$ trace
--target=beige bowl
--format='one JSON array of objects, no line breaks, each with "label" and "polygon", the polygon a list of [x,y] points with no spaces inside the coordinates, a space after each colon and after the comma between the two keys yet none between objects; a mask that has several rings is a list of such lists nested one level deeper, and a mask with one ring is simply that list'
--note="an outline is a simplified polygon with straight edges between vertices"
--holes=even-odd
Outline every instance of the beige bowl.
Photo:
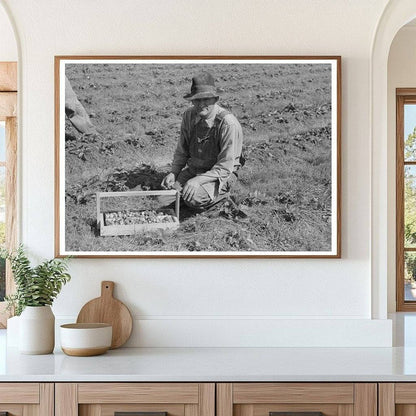
[{"label": "beige bowl", "polygon": [[103,354],[111,347],[112,335],[112,327],[110,324],[102,323],[75,323],[71,324],[60,325],[60,332],[61,348],[65,354],[73,356],[91,356]]}]

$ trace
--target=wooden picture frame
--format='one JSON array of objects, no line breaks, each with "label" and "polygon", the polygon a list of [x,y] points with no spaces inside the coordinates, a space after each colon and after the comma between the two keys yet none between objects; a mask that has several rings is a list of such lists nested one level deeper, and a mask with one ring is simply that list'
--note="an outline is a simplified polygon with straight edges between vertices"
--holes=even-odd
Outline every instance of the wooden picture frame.
[{"label": "wooden picture frame", "polygon": [[[341,58],[337,56],[55,56],[55,256],[60,257],[70,255],[78,257],[243,258],[339,258],[341,254]],[[226,199],[201,213],[182,200],[180,227],[174,231],[124,237],[100,237],[94,209],[96,192],[144,191],[161,189],[161,180],[169,172],[178,141],[189,142],[180,136],[182,115],[191,104],[183,97],[190,94],[192,77],[202,72],[209,72],[214,78],[216,95],[229,120],[236,119],[243,130],[243,154],[248,159],[244,167],[234,166],[238,179]],[[214,118],[207,125],[221,144],[221,132]],[[215,184],[215,193],[220,189],[226,191],[223,176]],[[216,199],[207,191],[212,201]]]}]

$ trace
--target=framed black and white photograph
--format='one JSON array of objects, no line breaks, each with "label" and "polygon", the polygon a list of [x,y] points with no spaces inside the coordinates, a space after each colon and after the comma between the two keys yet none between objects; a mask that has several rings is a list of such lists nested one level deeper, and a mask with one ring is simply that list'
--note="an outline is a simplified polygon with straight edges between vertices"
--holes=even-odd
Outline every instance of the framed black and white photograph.
[{"label": "framed black and white photograph", "polygon": [[105,257],[340,257],[340,209],[341,57],[296,57],[197,57],[114,57],[56,56],[55,61],[55,127],[56,143],[55,256]]}]

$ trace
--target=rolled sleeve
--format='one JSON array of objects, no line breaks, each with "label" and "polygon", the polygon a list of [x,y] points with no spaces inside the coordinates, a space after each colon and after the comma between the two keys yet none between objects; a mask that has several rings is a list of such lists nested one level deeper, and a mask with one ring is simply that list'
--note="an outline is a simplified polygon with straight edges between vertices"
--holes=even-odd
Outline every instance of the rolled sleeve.
[{"label": "rolled sleeve", "polygon": [[173,159],[171,172],[174,173],[175,177],[178,175],[185,166],[190,156],[189,153],[190,129],[190,112],[186,111],[183,116],[182,121],[180,133],[180,137],[175,151]]}]

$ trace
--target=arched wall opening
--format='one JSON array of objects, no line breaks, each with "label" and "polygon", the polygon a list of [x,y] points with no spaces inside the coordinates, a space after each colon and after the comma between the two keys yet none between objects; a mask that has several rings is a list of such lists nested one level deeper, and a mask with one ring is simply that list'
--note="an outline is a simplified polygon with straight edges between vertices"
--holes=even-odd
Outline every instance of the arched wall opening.
[{"label": "arched wall opening", "polygon": [[395,161],[394,144],[392,149],[392,139],[394,143],[395,137],[391,137],[391,105],[389,101],[388,74],[388,61],[390,49],[393,41],[400,29],[416,17],[416,5],[413,0],[394,0],[388,3],[380,20],[374,38],[371,59],[371,93],[370,104],[372,157],[371,162],[372,183],[371,188],[372,195],[371,202],[371,227],[372,307],[372,319],[386,319],[388,312],[393,312],[392,308],[394,303],[394,287],[391,282],[395,277],[395,229],[393,225],[395,221],[395,208],[394,183],[395,173],[394,169]]},{"label": "arched wall opening", "polygon": [[[387,185],[388,191],[388,266],[388,313],[396,312],[396,294],[402,296],[407,300],[413,300],[415,291],[410,283],[406,283],[403,275],[401,281],[397,275],[398,283],[405,286],[396,289],[396,275],[399,264],[404,260],[395,258],[396,248],[396,201],[396,166],[399,155],[396,154],[397,130],[397,102],[396,89],[412,89],[416,88],[416,43],[416,21],[415,19],[401,28],[394,37],[390,49],[388,61],[387,110],[388,117],[387,134],[387,150],[388,158],[387,163],[388,181]],[[404,134],[405,139],[413,131],[416,116],[415,112],[416,106],[407,104],[405,113]],[[412,214],[412,208],[414,204],[409,201],[410,194],[406,193],[407,197],[405,218]],[[413,268],[412,259],[408,260],[406,269],[409,273]],[[413,174],[414,169],[411,165],[407,165],[407,174]],[[408,259],[414,257],[414,253],[406,251]]]}]

